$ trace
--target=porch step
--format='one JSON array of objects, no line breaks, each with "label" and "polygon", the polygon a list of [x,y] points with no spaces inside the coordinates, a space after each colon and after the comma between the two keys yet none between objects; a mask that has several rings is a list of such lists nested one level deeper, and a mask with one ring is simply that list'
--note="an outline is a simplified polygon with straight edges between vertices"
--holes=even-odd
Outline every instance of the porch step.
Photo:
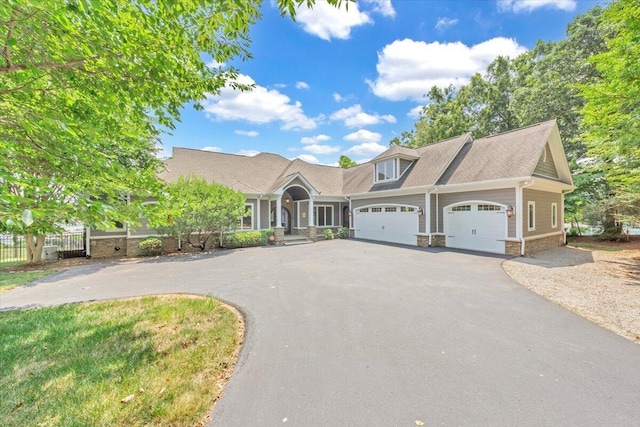
[{"label": "porch step", "polygon": [[303,244],[314,243],[305,236],[285,236],[283,240],[283,245],[298,245]]}]

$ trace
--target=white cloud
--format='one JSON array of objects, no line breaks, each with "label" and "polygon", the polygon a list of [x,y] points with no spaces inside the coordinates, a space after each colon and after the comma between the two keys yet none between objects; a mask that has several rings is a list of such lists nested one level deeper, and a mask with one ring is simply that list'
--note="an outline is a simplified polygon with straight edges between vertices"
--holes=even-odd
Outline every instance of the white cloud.
[{"label": "white cloud", "polygon": [[450,19],[452,18],[442,17],[444,18],[439,18],[435,26],[436,29],[442,31],[458,23],[460,21],[457,19]]},{"label": "white cloud", "polygon": [[396,16],[396,12],[392,5],[391,0],[364,0],[364,3],[373,5],[372,10],[386,17],[392,18]]},{"label": "white cloud", "polygon": [[367,142],[352,147],[344,152],[348,155],[359,156],[375,156],[387,150],[389,148],[374,142]]},{"label": "white cloud", "polygon": [[310,89],[310,85],[303,81],[298,81],[297,83],[296,81],[295,87],[298,89]]},{"label": "white cloud", "polygon": [[307,154],[302,154],[296,157],[296,158],[300,159],[308,163],[316,164],[320,163],[318,159],[315,156]]},{"label": "white cloud", "polygon": [[331,139],[331,137],[327,135],[321,134],[311,137],[305,137],[301,138],[301,142],[304,144],[315,144],[322,141],[327,141]]},{"label": "white cloud", "polygon": [[[290,98],[276,90],[256,85],[253,90],[243,92],[229,87],[223,88],[218,96],[208,95],[204,103],[204,108],[208,118],[219,120],[244,120],[249,122],[262,124],[277,121],[282,122],[281,129],[285,130],[316,129],[318,118],[311,118],[306,116],[299,101],[292,102]],[[240,84],[254,85],[255,81],[249,76],[240,74],[236,80]]]},{"label": "white cloud", "polygon": [[251,131],[235,130],[234,133],[240,135],[251,137],[255,137],[259,135],[259,132],[255,131]]},{"label": "white cloud", "polygon": [[217,69],[224,66],[226,64],[224,63],[220,63],[212,59],[212,60],[208,62],[205,64],[208,68],[213,69]]},{"label": "white cloud", "polygon": [[324,1],[318,1],[311,10],[305,5],[300,6],[297,11],[296,20],[301,23],[303,28],[306,32],[317,36],[325,40],[329,41],[333,38],[342,39],[349,39],[351,28],[366,24],[372,24],[373,21],[366,12],[360,12],[358,3],[349,3],[346,11],[344,6],[339,9],[330,5]]},{"label": "white cloud", "polygon": [[413,119],[417,119],[419,118],[424,107],[423,105],[418,105],[410,110],[407,114],[407,116]]},{"label": "white cloud", "polygon": [[204,147],[200,150],[204,151],[215,152],[221,152],[223,151],[222,148],[214,146],[206,146],[208,147]]},{"label": "white cloud", "polygon": [[376,132],[372,132],[364,129],[361,129],[357,131],[349,134],[343,137],[344,140],[352,142],[371,142],[375,143],[379,142],[382,138],[381,134]]},{"label": "white cloud", "polygon": [[315,144],[311,144],[304,147],[303,150],[308,151],[315,154],[322,155],[330,154],[340,152],[340,146],[335,146]]},{"label": "white cloud", "polygon": [[498,37],[469,47],[461,42],[443,43],[436,42],[428,43],[409,39],[397,40],[387,45],[378,54],[378,63],[376,67],[378,74],[376,81],[366,80],[376,96],[396,101],[408,99],[421,100],[432,86],[445,87],[451,84],[458,86],[466,84],[474,73],[484,72],[487,66],[499,55],[514,57],[527,50],[513,39]]},{"label": "white cloud", "polygon": [[516,13],[523,12],[531,12],[536,9],[543,8],[557,9],[569,12],[575,10],[577,5],[577,0],[498,0],[497,3],[498,10],[502,12],[511,11]]},{"label": "white cloud", "polygon": [[340,93],[334,92],[333,95],[333,99],[337,102],[341,102],[345,100],[346,99],[339,94]]},{"label": "white cloud", "polygon": [[363,111],[362,107],[358,104],[355,104],[350,107],[341,109],[331,114],[330,120],[335,121],[343,121],[345,126],[350,127],[359,127],[381,123],[381,122],[396,123],[396,118],[392,115],[386,115],[370,114]]},{"label": "white cloud", "polygon": [[273,87],[278,88],[283,88],[287,87],[287,85],[283,83],[276,83],[272,85]]},{"label": "white cloud", "polygon": [[260,151],[249,149],[244,149],[239,151],[235,154],[251,157],[252,157],[257,155],[261,153]]}]

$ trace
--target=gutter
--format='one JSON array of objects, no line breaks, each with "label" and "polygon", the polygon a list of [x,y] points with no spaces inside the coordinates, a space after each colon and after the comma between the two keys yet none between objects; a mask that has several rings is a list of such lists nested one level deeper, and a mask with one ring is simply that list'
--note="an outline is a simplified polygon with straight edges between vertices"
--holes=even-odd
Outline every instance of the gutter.
[{"label": "gutter", "polygon": [[[431,247],[432,245],[431,217],[431,202],[430,198],[431,194],[437,193],[438,187],[435,187],[434,189],[426,193],[426,198],[428,202],[425,205],[425,211],[428,207],[429,211],[425,213],[425,231],[428,226],[428,246]],[[436,215],[438,215],[438,207],[436,207]],[[436,226],[438,223],[436,219]]]}]

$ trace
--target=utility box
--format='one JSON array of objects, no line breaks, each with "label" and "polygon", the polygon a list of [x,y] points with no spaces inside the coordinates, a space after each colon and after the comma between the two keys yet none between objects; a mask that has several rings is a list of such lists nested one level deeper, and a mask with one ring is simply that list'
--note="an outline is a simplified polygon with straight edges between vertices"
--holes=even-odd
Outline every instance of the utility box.
[{"label": "utility box", "polygon": [[43,251],[43,260],[57,260],[58,258],[58,247],[56,246],[44,246]]}]

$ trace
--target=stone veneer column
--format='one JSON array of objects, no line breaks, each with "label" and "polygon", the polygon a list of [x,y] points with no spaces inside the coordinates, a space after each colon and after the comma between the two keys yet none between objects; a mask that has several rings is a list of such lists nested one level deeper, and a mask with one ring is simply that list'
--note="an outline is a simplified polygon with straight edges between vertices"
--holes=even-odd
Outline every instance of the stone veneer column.
[{"label": "stone veneer column", "polygon": [[313,241],[315,242],[317,240],[317,236],[316,232],[317,232],[316,226],[309,226],[307,227],[308,233],[308,238]]},{"label": "stone veneer column", "polygon": [[277,245],[281,245],[283,244],[284,236],[284,228],[280,226],[281,227],[274,227],[274,233],[275,241]]}]

